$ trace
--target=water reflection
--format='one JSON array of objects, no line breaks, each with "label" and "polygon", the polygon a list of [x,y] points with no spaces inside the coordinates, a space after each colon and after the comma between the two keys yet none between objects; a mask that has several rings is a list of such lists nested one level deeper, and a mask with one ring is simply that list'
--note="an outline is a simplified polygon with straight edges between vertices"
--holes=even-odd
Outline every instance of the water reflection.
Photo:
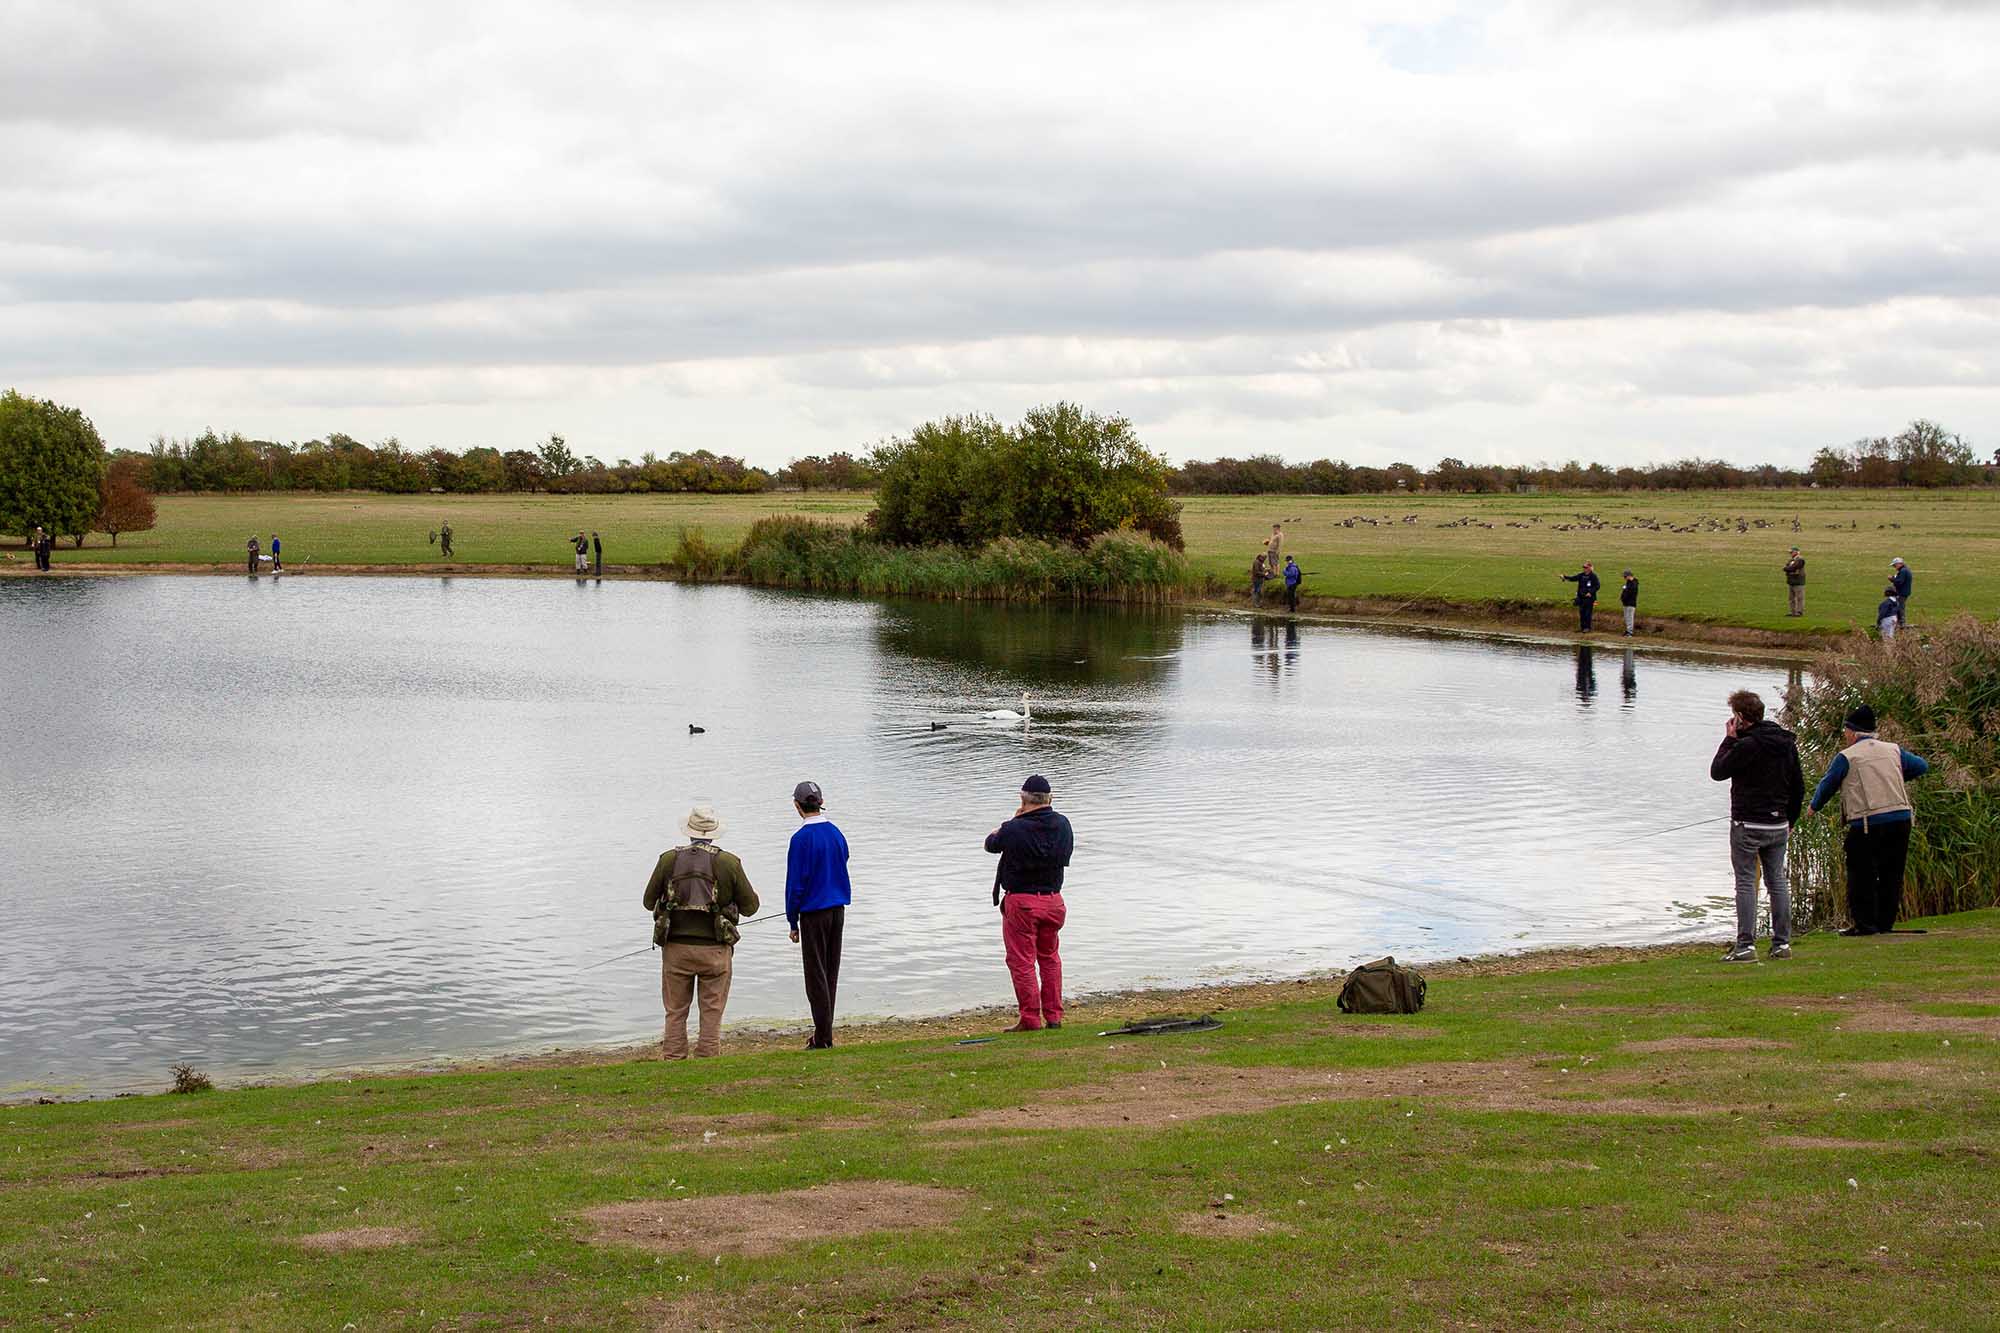
[{"label": "water reflection", "polygon": [[[0,974],[0,1086],[157,1087],[177,1059],[228,1077],[540,1045],[641,1038],[658,1030],[654,959],[583,970],[647,940],[638,893],[689,803],[714,801],[759,890],[779,892],[795,781],[819,780],[855,851],[843,997],[848,1014],[934,1012],[1007,997],[981,836],[1009,811],[1022,776],[1045,772],[1079,836],[1064,954],[1077,990],[1334,967],[1390,951],[1422,958],[1518,945],[1656,938],[1691,929],[1674,905],[1727,869],[1709,829],[1622,846],[1615,873],[1574,861],[1567,830],[1616,806],[1648,814],[1613,838],[1712,812],[1708,730],[1681,721],[1740,683],[1730,668],[1653,661],[1642,706],[1626,655],[1624,708],[1597,713],[1590,649],[1574,655],[1578,704],[1552,708],[1546,684],[1563,650],[1251,619],[1247,689],[1242,618],[812,598],[749,589],[590,581],[591,596],[560,596],[544,581],[301,578],[254,592],[223,578],[0,581],[0,642],[21,646],[0,696],[0,898],[11,954]],[[779,931],[749,933],[738,954],[731,1021],[792,1020],[803,1012],[796,954]],[[1032,721],[991,719],[1029,694]],[[1255,814],[1283,806],[1282,837]]]},{"label": "water reflection", "polygon": [[1623,696],[1623,705],[1628,711],[1636,704],[1638,692],[1637,686],[1636,655],[1634,648],[1628,647],[1623,650],[1623,659],[1621,675],[1621,685]]},{"label": "water reflection", "polygon": [[1598,689],[1594,665],[1594,649],[1587,645],[1580,645],[1575,648],[1575,691],[1581,707],[1589,707],[1593,702]]}]

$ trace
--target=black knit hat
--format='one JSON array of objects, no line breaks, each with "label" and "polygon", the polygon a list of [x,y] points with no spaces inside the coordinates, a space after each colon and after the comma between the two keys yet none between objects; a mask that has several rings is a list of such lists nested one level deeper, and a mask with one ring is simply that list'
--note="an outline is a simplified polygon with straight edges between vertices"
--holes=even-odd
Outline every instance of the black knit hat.
[{"label": "black knit hat", "polygon": [[1858,733],[1873,733],[1877,728],[1876,718],[1871,706],[1862,704],[1852,709],[1845,717],[1844,724],[1847,728]]},{"label": "black knit hat", "polygon": [[1042,775],[1037,774],[1028,776],[1024,781],[1020,790],[1024,793],[1048,795],[1051,790],[1049,781]]}]

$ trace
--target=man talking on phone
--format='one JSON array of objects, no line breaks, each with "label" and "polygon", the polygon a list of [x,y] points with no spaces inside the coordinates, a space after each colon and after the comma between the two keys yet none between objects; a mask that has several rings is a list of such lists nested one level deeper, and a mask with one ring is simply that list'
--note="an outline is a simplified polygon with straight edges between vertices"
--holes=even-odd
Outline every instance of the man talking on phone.
[{"label": "man talking on phone", "polygon": [[1722,962],[1754,962],[1757,918],[1757,882],[1760,863],[1769,895],[1772,927],[1769,957],[1774,960],[1790,958],[1791,911],[1786,860],[1790,829],[1800,817],[1804,798],[1802,773],[1795,735],[1765,718],[1764,701],[1752,691],[1737,691],[1728,698],[1731,714],[1725,726],[1725,735],[1711,763],[1711,779],[1731,781],[1730,849],[1735,881],[1736,938]]},{"label": "man talking on phone", "polygon": [[985,851],[1001,856],[996,871],[995,894],[1001,910],[1005,954],[1019,1005],[1019,1021],[1008,1031],[1029,1031],[1061,1027],[1063,1015],[1058,937],[1067,915],[1062,893],[1065,870],[1074,850],[1073,830],[1067,818],[1053,809],[1050,783],[1039,773],[1024,780],[1016,813],[985,838]]}]

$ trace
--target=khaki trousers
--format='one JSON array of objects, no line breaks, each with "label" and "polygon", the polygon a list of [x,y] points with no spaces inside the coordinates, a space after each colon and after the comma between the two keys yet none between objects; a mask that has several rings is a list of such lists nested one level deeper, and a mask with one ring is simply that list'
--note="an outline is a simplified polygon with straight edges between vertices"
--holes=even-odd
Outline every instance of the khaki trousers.
[{"label": "khaki trousers", "polygon": [[693,1053],[700,1058],[719,1054],[721,1021],[730,986],[733,952],[730,946],[669,941],[662,951],[662,993],[665,1016],[662,1048],[665,1060],[684,1059],[688,1056],[687,1017],[699,997],[699,1033]]},{"label": "khaki trousers", "polygon": [[1789,614],[1793,616],[1799,616],[1803,614],[1804,600],[1804,585],[1788,585]]}]

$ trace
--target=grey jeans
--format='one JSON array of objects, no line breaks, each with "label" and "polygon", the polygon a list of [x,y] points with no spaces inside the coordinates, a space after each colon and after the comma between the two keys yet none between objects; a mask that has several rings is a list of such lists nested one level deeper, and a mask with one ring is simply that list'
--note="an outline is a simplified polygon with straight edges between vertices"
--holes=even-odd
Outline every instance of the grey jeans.
[{"label": "grey jeans", "polygon": [[1733,821],[1730,826],[1731,861],[1734,872],[1738,947],[1750,947],[1755,941],[1758,904],[1757,885],[1759,862],[1770,900],[1773,945],[1790,944],[1791,910],[1786,861],[1789,828],[1755,829]]}]

